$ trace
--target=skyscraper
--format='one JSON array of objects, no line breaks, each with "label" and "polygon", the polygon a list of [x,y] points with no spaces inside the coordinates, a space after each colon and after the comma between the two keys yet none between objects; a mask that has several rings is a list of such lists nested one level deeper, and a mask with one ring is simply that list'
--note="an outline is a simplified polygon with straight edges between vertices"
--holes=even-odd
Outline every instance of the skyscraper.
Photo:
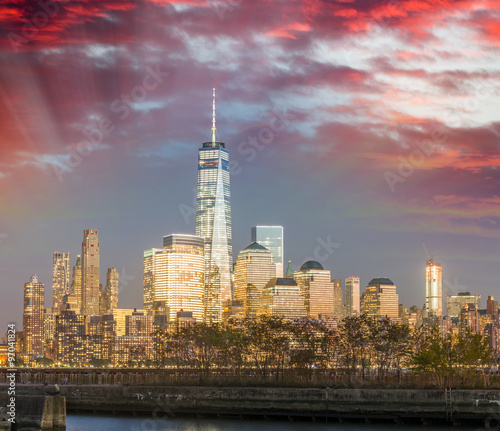
[{"label": "skyscraper", "polygon": [[85,332],[86,324],[86,319],[84,315],[78,314],[70,310],[66,310],[55,317],[55,324],[56,328],[55,335],[57,360],[60,362],[80,366],[84,364],[88,361],[88,345]]},{"label": "skyscraper", "polygon": [[107,273],[106,280],[106,285],[103,297],[104,299],[104,303],[102,308],[103,314],[110,314],[114,309],[118,308],[118,298],[119,280],[119,276],[118,272],[116,268],[108,268]]},{"label": "skyscraper", "polygon": [[244,317],[256,317],[260,306],[260,301],[262,290],[271,279],[276,277],[276,266],[270,251],[266,247],[254,242],[239,253],[234,270],[234,299],[243,301]]},{"label": "skyscraper", "polygon": [[283,226],[256,226],[251,228],[251,241],[256,242],[270,250],[276,265],[276,277],[283,277]]},{"label": "skyscraper", "polygon": [[39,282],[37,275],[31,277],[29,282],[24,284],[23,328],[25,340],[25,358],[30,364],[39,356],[44,356],[44,326],[45,328],[44,315],[45,311],[44,304],[44,284]]},{"label": "skyscraper", "polygon": [[59,310],[61,306],[63,296],[70,293],[70,280],[71,276],[70,259],[70,253],[53,252],[53,272],[52,295],[52,306],[54,310]]},{"label": "skyscraper", "polygon": [[360,314],[360,281],[359,277],[351,276],[345,279],[345,293],[346,313],[347,317],[356,316]]},{"label": "skyscraper", "polygon": [[172,234],[163,237],[163,249],[154,248],[144,252],[144,307],[148,315],[153,314],[155,304],[162,303],[167,311],[170,321],[175,321],[178,311],[192,312],[194,318],[198,321],[203,321],[204,313],[204,273],[205,269],[204,252],[204,238],[192,235]]},{"label": "skyscraper", "polygon": [[442,268],[441,264],[435,263],[433,259],[431,258],[426,261],[426,309],[429,315],[433,315],[439,317],[443,315],[442,296]]},{"label": "skyscraper", "polygon": [[232,299],[232,244],[230,190],[229,155],[224,143],[217,141],[215,121],[215,87],[213,93],[213,113],[211,135],[211,141],[205,142],[199,150],[198,167],[196,217],[196,235],[205,238],[205,321],[210,322],[218,322],[222,320],[223,302]]},{"label": "skyscraper", "polygon": [[158,255],[163,251],[159,248],[152,248],[144,251],[143,270],[143,306],[145,311],[147,315],[153,315],[153,307],[155,299],[155,278],[156,259]]},{"label": "skyscraper", "polygon": [[78,253],[75,265],[73,267],[71,293],[76,296],[78,313],[82,313],[82,288],[81,290],[82,282],[82,274],[81,257]]},{"label": "skyscraper", "polygon": [[95,315],[99,315],[99,302],[100,292],[99,285],[100,263],[100,251],[98,237],[98,231],[95,229],[85,229],[82,245],[82,313],[87,316]]},{"label": "skyscraper", "polygon": [[452,317],[460,317],[460,311],[468,304],[474,304],[475,309],[480,309],[481,294],[472,294],[469,292],[460,292],[456,295],[446,295],[447,302],[446,311],[447,316]]},{"label": "skyscraper", "polygon": [[308,313],[307,317],[311,319],[319,319],[321,315],[333,315],[335,311],[334,300],[334,284],[331,280],[331,275],[329,270],[325,270],[319,262],[313,261],[307,261],[301,266],[300,271],[294,273],[294,279],[300,288],[305,300],[305,305]]},{"label": "skyscraper", "polygon": [[271,316],[280,316],[287,319],[296,319],[309,317],[306,305],[306,301],[301,289],[293,279],[289,278],[272,278],[267,284],[262,292],[261,301],[261,307],[258,313]]},{"label": "skyscraper", "polygon": [[346,318],[345,314],[344,298],[344,294],[341,280],[333,279],[332,282],[334,290],[334,313],[337,318],[337,321],[340,321]]},{"label": "skyscraper", "polygon": [[158,265],[155,270],[156,278],[154,301],[164,301],[169,309],[170,322],[175,320],[179,311],[191,312],[197,321],[203,321],[204,311],[204,239],[198,236],[179,234],[172,234],[163,237],[163,251],[157,258]]},{"label": "skyscraper", "polygon": [[369,283],[361,298],[361,312],[367,314],[372,317],[382,318],[387,317],[394,321],[399,321],[399,297],[394,284],[389,278],[374,278]]}]

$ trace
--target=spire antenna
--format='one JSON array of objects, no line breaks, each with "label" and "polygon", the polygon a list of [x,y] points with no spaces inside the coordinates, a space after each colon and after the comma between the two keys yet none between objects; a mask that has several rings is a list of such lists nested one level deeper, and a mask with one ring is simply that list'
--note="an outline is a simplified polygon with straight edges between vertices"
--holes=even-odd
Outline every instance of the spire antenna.
[{"label": "spire antenna", "polygon": [[213,109],[212,128],[212,144],[215,144],[216,142],[216,125],[215,127],[216,121],[216,114],[215,95],[215,84],[213,87]]}]

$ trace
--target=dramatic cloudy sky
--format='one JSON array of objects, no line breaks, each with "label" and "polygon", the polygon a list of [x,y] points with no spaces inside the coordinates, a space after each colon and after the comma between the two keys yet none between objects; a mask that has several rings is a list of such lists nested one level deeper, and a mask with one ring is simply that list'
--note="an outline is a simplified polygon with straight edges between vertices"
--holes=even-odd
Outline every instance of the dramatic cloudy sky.
[{"label": "dramatic cloudy sky", "polygon": [[217,125],[220,140],[226,142],[233,163],[231,180],[234,256],[250,242],[250,228],[257,224],[279,224],[285,228],[285,256],[297,268],[307,259],[319,260],[337,279],[359,274],[363,287],[375,276],[388,276],[397,284],[400,300],[408,306],[424,302],[425,254],[420,239],[443,266],[446,294],[466,289],[483,295],[499,294],[500,188],[499,168],[500,0],[230,0],[138,0],[34,1],[10,0],[0,5],[0,198],[2,213],[0,220],[0,326],[12,320],[21,324],[23,285],[35,272],[47,286],[46,306],[50,306],[52,252],[70,251],[75,262],[85,228],[98,228],[101,247],[101,280],[104,284],[106,268],[116,266],[121,274],[120,307],[142,307],[142,250],[161,244],[163,234],[194,233],[193,199],[196,182],[197,150],[210,133],[212,85],[217,89]]}]

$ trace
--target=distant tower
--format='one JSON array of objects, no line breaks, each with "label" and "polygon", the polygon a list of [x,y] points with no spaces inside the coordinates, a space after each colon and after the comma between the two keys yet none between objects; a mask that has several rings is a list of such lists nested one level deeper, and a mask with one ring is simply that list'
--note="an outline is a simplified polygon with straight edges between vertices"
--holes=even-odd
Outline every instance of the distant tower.
[{"label": "distant tower", "polygon": [[271,253],[274,259],[276,266],[276,277],[283,278],[283,226],[257,226],[251,228],[251,241],[259,244],[267,248]]},{"label": "distant tower", "polygon": [[345,279],[345,293],[346,313],[347,317],[358,316],[360,313],[360,281],[359,277],[351,276]]},{"label": "distant tower", "polygon": [[260,307],[260,300],[263,289],[270,280],[276,277],[276,265],[271,254],[270,250],[256,242],[252,242],[251,244],[239,253],[234,270],[234,300],[243,301],[244,317],[256,317]]},{"label": "distant tower", "polygon": [[82,305],[82,274],[81,257],[78,253],[75,265],[73,267],[72,281],[71,288],[71,293],[76,296],[77,305],[77,309],[79,314],[81,313]]},{"label": "distant tower", "polygon": [[85,229],[82,245],[82,313],[87,316],[98,315],[100,310],[99,305],[100,290],[99,287],[100,261],[100,250],[98,238],[98,231],[95,229]]},{"label": "distant tower", "polygon": [[118,298],[119,280],[119,276],[118,272],[116,268],[108,268],[107,273],[106,280],[106,284],[104,298],[104,306],[103,308],[104,314],[110,314],[113,310],[118,308]]},{"label": "distant tower", "polygon": [[442,267],[440,263],[435,263],[433,259],[429,258],[426,263],[426,309],[429,316],[432,315],[439,317],[443,315],[442,286]]},{"label": "distant tower", "polygon": [[207,142],[199,149],[197,191],[196,218],[196,235],[205,238],[205,322],[218,322],[222,321],[223,303],[228,300],[232,300],[232,244],[230,186],[229,155],[224,143],[217,141],[215,122],[215,87],[213,93],[213,113],[211,135],[211,140]]},{"label": "distant tower", "polygon": [[25,340],[25,352],[28,362],[31,363],[39,356],[44,357],[44,329],[45,325],[44,318],[44,284],[39,282],[36,274],[30,278],[30,282],[24,284],[24,296],[23,319],[23,328]]},{"label": "distant tower", "polygon": [[70,253],[53,252],[53,272],[52,295],[52,306],[55,311],[60,309],[64,295],[68,295],[70,292],[70,280],[71,276],[70,259]]}]

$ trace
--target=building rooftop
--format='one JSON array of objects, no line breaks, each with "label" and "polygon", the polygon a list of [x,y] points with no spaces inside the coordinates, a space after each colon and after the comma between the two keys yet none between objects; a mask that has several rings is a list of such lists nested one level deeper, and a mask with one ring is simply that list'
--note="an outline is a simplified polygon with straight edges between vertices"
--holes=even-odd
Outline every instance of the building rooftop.
[{"label": "building rooftop", "polygon": [[394,285],[394,284],[389,278],[383,277],[375,277],[377,278],[373,278],[368,284],[369,286],[380,285]]},{"label": "building rooftop", "polygon": [[292,278],[272,278],[266,285],[266,287],[279,286],[297,286],[297,285],[296,281]]},{"label": "building rooftop", "polygon": [[241,251],[254,250],[269,251],[267,248],[261,245],[256,242],[252,242],[251,244]]},{"label": "building rooftop", "polygon": [[313,269],[320,270],[324,270],[323,266],[318,262],[316,261],[307,261],[301,266],[300,271],[312,270]]}]

